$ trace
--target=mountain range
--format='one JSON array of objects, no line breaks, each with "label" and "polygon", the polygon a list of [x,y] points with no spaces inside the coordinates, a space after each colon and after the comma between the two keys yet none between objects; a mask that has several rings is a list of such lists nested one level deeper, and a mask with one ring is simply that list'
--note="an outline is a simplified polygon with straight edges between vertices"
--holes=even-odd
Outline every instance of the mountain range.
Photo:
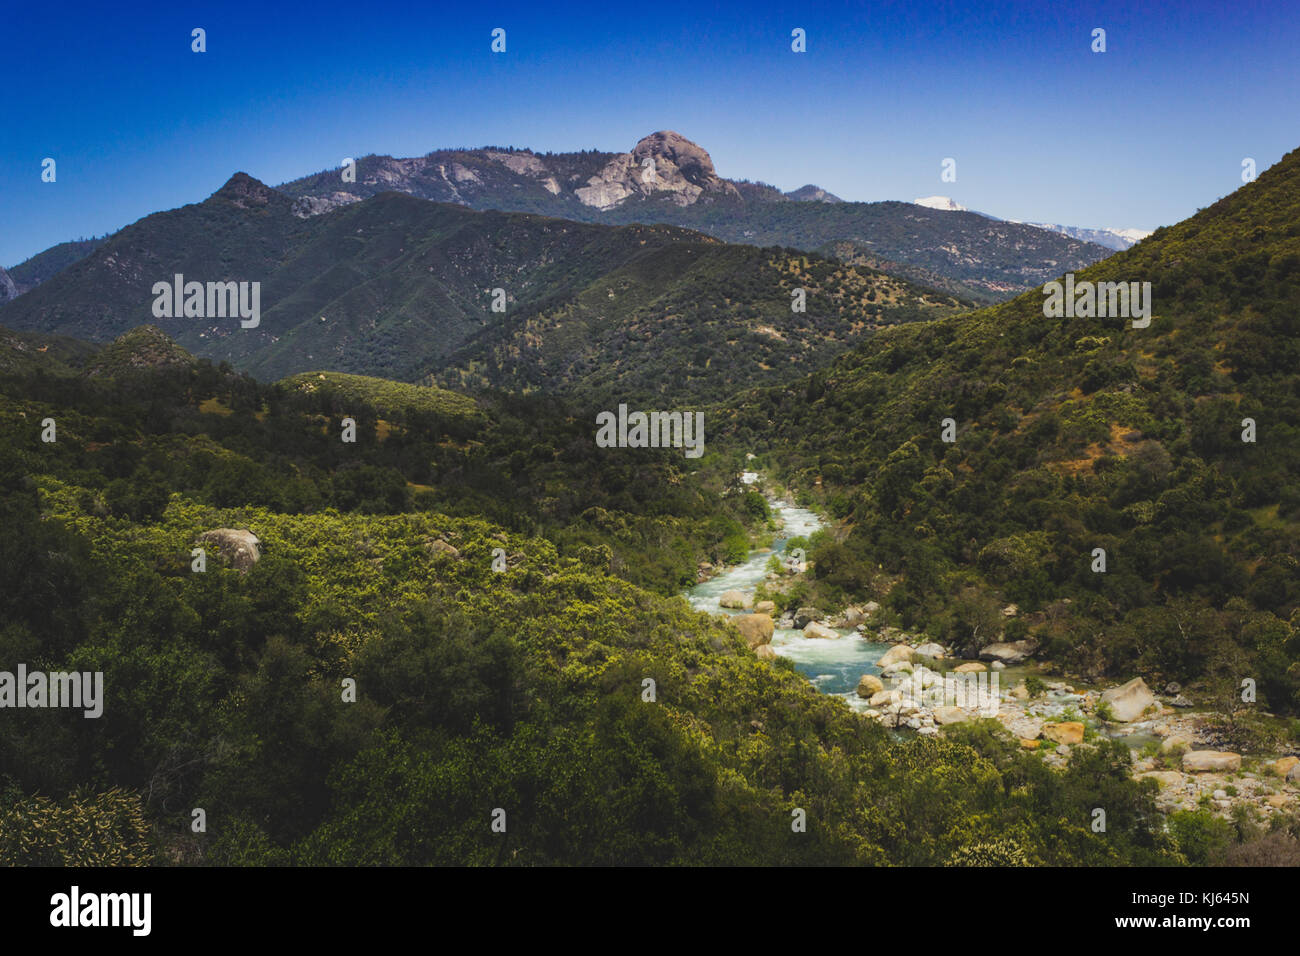
[{"label": "mountain range", "polygon": [[[1025,224],[1038,228],[1056,232],[1069,237],[1096,244],[1118,251],[1125,250],[1150,235],[1152,231],[1135,229],[1087,228],[1035,222]],[[945,211],[969,211],[950,197],[937,195],[915,199],[914,204],[927,208]],[[977,212],[977,214],[993,220],[1012,222],[1021,222],[1018,220],[1004,220],[989,213]]]},{"label": "mountain range", "polygon": [[[975,301],[996,302],[1070,268],[1078,268],[1109,255],[1104,244],[979,215],[941,216],[919,211],[914,203],[851,203],[811,184],[785,194],[771,185],[719,177],[707,151],[673,131],[662,131],[646,136],[627,153],[588,151],[537,154],[516,148],[446,149],[407,159],[370,155],[342,167],[282,184],[277,190],[293,200],[293,214],[308,219],[389,190],[481,210],[534,213],[573,221],[609,225],[659,223],[693,229],[729,242],[781,246],[831,256],[846,252],[857,262]],[[10,269],[13,287],[0,278],[0,303],[19,296],[100,247],[105,239],[64,242]]]},{"label": "mountain range", "polygon": [[[600,384],[634,396],[674,387],[680,397],[719,396],[741,385],[785,381],[804,374],[879,326],[952,312],[973,303],[864,266],[850,266],[822,257],[722,242],[698,232],[663,225],[596,225],[518,213],[479,211],[390,191],[304,218],[300,202],[241,173],[206,201],[148,217],[110,237],[91,254],[0,309],[0,323],[18,331],[53,333],[104,342],[144,323],[155,323],[185,348],[268,380],[321,368],[408,381],[438,378],[456,384],[561,391]],[[153,287],[178,275],[197,282],[260,282],[260,318],[254,329],[231,319],[155,316]],[[671,385],[659,377],[663,367],[676,369]],[[799,289],[807,309],[791,306]]]},{"label": "mountain range", "polygon": [[[1152,318],[1048,316],[1041,287],[986,308],[933,286],[959,280],[923,265],[930,289],[878,268],[874,241],[836,239],[834,256],[733,243],[674,225],[604,224],[474,208],[383,190],[318,211],[241,173],[205,201],[143,219],[1,308],[0,368],[0,502],[9,532],[0,551],[0,657],[112,673],[103,723],[21,711],[0,735],[1,831],[38,836],[0,842],[4,863],[416,864],[502,863],[507,845],[485,825],[485,807],[511,806],[513,863],[1160,865],[1218,861],[1230,849],[1295,865],[1295,789],[1260,758],[1296,746],[1300,666],[1300,150],[1207,209],[1077,273],[1078,282],[1151,283]],[[1072,684],[1140,676],[1179,707],[1193,699],[1196,742],[1236,758],[1243,801],[1230,819],[1174,769],[1179,751],[1107,740],[1107,701],[1081,696],[1075,743],[1047,746],[997,722],[960,721],[918,736],[891,734],[799,675],[788,658],[762,655],[734,624],[693,611],[678,595],[710,565],[739,563],[779,533],[763,495],[737,478],[751,468],[832,525],[807,541],[808,574],[766,576],[775,613],[852,608],[963,658],[1008,642],[1039,658],[1016,691],[1045,694],[1037,667]],[[589,404],[614,392],[704,404],[710,438],[699,461],[633,447],[611,455],[593,441]],[[261,281],[260,320],[154,318],[152,288],[179,273],[190,281]],[[737,202],[686,150],[672,152],[662,196],[613,175],[588,198],[696,211]],[[879,224],[906,207],[915,225],[988,238],[1028,230],[969,213],[881,203]],[[264,550],[251,566],[213,548],[196,574],[194,548],[252,534]],[[444,385],[505,387],[476,395],[343,372],[362,369]],[[823,216],[859,204],[783,199],[764,204]],[[192,806],[220,806],[222,825],[195,835],[188,815]],[[189,355],[172,338],[256,372],[265,382]],[[345,678],[365,689],[356,705],[337,706]],[[809,810],[807,833],[790,828],[791,807]],[[1110,810],[1106,833],[1089,828],[1099,804]],[[1243,709],[1243,674],[1259,686]],[[742,200],[763,186],[730,183]]]}]

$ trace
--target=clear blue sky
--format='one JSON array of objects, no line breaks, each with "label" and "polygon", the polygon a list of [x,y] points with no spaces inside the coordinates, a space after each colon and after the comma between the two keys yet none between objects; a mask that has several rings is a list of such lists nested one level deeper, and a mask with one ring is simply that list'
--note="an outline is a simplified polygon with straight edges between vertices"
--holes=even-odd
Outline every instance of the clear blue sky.
[{"label": "clear blue sky", "polygon": [[[0,40],[5,108],[0,115],[0,264],[11,265],[61,240],[113,231],[152,212],[204,199],[239,169],[273,185],[372,152],[409,157],[447,146],[512,145],[540,150],[627,149],[651,130],[674,129],[708,149],[721,176],[760,179],[790,190],[811,181],[851,200],[909,199],[937,193],[1001,217],[1076,225],[1151,228],[1180,220],[1239,186],[1241,159],[1253,156],[1261,171],[1300,143],[1299,15],[1290,2],[928,3],[530,3],[84,3],[9,3]],[[508,30],[505,55],[488,51],[493,27]],[[942,158],[957,159],[957,183],[939,182]],[[206,28],[208,53],[189,51],[193,27]],[[808,53],[790,52],[792,28],[807,30]],[[1107,29],[1107,53],[1090,52],[1092,28]],[[57,183],[41,183],[41,160],[57,159]]]}]

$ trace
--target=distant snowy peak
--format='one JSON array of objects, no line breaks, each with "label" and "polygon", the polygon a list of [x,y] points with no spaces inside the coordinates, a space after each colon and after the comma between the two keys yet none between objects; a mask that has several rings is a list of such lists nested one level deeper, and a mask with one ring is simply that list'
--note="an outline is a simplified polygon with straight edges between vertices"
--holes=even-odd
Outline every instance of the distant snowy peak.
[{"label": "distant snowy peak", "polygon": [[[1030,226],[1055,232],[1078,240],[1090,242],[1118,251],[1126,250],[1150,235],[1152,231],[1136,229],[1088,228],[1036,222],[1025,222],[1018,220],[1005,220],[987,213],[977,213],[987,218]],[[913,200],[913,204],[932,209],[944,211],[972,211],[946,196],[934,195]]]},{"label": "distant snowy peak", "polygon": [[949,197],[937,195],[915,199],[912,203],[928,208],[946,211],[967,211],[966,207],[959,204]]},{"label": "distant snowy peak", "polygon": [[1128,228],[1124,229],[1075,227],[1044,223],[1031,222],[1025,224],[1059,233],[1079,240],[1093,242],[1118,251],[1126,250],[1150,235],[1151,231]]}]

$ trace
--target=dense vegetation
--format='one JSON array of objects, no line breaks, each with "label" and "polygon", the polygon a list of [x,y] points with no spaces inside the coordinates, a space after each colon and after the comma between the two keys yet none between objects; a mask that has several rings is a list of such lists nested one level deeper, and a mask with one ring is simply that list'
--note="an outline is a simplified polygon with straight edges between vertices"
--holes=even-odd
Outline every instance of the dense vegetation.
[{"label": "dense vegetation", "polygon": [[10,267],[7,271],[20,292],[26,291],[46,281],[62,270],[86,257],[105,242],[107,237],[100,237],[63,242],[51,247],[17,265]]},{"label": "dense vegetation", "polygon": [[[748,450],[842,522],[810,543],[816,598],[828,604],[879,597],[893,620],[972,651],[1000,636],[1037,638],[1042,654],[1073,673],[1183,681],[1197,694],[1233,694],[1244,676],[1257,680],[1261,708],[1300,713],[1300,500],[1293,476],[1300,470],[1300,152],[1210,209],[1080,274],[1079,279],[1153,282],[1156,315],[1146,330],[1119,319],[1044,319],[1039,292],[984,311],[889,327],[804,379],[708,409],[707,454],[594,447],[594,412],[615,393],[709,395],[689,349],[714,348],[702,365],[723,384],[742,384],[745,370],[717,352],[728,326],[707,311],[721,299],[738,322],[848,347],[835,321],[885,325],[919,305],[899,280],[771,250],[738,250],[659,226],[610,230],[439,207],[392,193],[305,221],[258,183],[237,179],[211,202],[155,218],[149,229],[205,227],[183,269],[237,254],[311,281],[269,285],[266,302],[312,315],[341,290],[393,309],[372,339],[332,339],[348,355],[363,341],[387,362],[412,362],[413,290],[471,291],[524,269],[536,323],[486,336],[466,304],[462,332],[491,359],[454,365],[457,380],[533,391],[475,393],[316,370],[270,385],[191,356],[155,328],[134,329],[104,349],[44,335],[0,333],[0,667],[104,672],[104,716],[32,708],[0,711],[0,863],[461,864],[615,863],[1144,864],[1251,862],[1293,850],[1294,815],[1261,841],[1245,819],[1156,811],[1152,781],[1134,782],[1129,750],[1118,742],[1077,748],[1057,772],[986,720],[903,741],[818,692],[784,660],[758,660],[730,625],[693,611],[677,595],[701,561],[735,561],[769,528],[766,503],[735,480]],[[57,277],[0,312],[50,317],[52,308],[105,328],[125,320]],[[199,535],[216,528],[250,529],[261,540],[261,559],[241,571],[215,549],[201,573],[190,562]],[[62,275],[104,280],[110,306],[122,255],[160,265],[130,229]],[[587,340],[629,351],[621,377],[572,357]],[[523,341],[559,383],[514,376],[504,356]],[[594,303],[625,297],[629,336],[607,335]],[[785,297],[796,282],[836,309],[791,317]],[[662,322],[665,361],[641,350],[652,319]],[[697,342],[679,313],[690,304],[709,333]],[[736,350],[779,358],[737,332]],[[361,262],[389,278],[354,283]],[[1255,421],[1257,442],[1242,442],[1243,418]],[[1106,833],[1090,829],[1096,808],[1106,809]],[[956,442],[942,441],[943,419],[956,421]],[[311,352],[288,336],[282,354]]]},{"label": "dense vegetation", "polygon": [[[0,727],[0,858],[7,862],[318,863],[1155,863],[1184,861],[1189,850],[1160,829],[1150,793],[1130,780],[1126,750],[1097,750],[1059,776],[988,728],[901,744],[815,690],[786,663],[757,660],[732,629],[670,596],[709,540],[718,542],[763,514],[711,476],[708,455],[684,473],[682,458],[644,453],[596,454],[587,424],[567,426],[562,408],[517,400],[471,409],[389,401],[385,419],[360,401],[366,383],[344,380],[350,391],[264,386],[203,362],[145,368],[120,351],[91,377],[57,365],[3,384],[0,501],[6,533],[0,541],[0,668],[103,670],[107,702],[98,721],[67,710],[8,710]],[[197,535],[217,527],[249,528],[262,540],[262,558],[243,574],[213,555],[204,573],[190,569]],[[338,441],[340,402],[359,425],[356,446]],[[1106,835],[1090,831],[1091,810],[1101,802],[1112,821]],[[58,441],[40,442],[41,420],[57,421]],[[490,828],[497,807],[507,813],[504,835]],[[794,809],[807,812],[806,833],[791,828]],[[194,809],[206,812],[206,832],[193,832]],[[500,515],[501,525],[448,513]],[[506,570],[493,571],[495,549],[505,551]],[[152,334],[135,340],[157,356]]]},{"label": "dense vegetation", "polygon": [[[601,396],[608,408],[620,402],[657,402],[653,407],[676,408],[685,402],[713,401],[759,383],[784,384],[820,368],[851,345],[884,326],[948,315],[972,303],[928,290],[877,271],[779,249],[755,250],[748,246],[683,244],[638,257],[626,266],[610,272],[561,303],[488,327],[476,335],[433,378],[455,388],[491,387],[520,392],[578,393],[592,401]],[[798,312],[791,306],[800,292],[805,297]]]},{"label": "dense vegetation", "polygon": [[[694,232],[663,226],[600,226],[432,203],[391,191],[311,219],[295,215],[291,199],[240,173],[205,202],[150,216],[110,237],[98,251],[0,309],[0,325],[106,341],[144,323],[155,323],[187,349],[266,380],[322,368],[409,382],[436,380],[458,386],[563,392],[595,387],[628,401],[669,393],[674,402],[720,399],[741,386],[787,382],[819,367],[879,326],[948,314],[964,303],[871,269],[749,246],[728,246]],[[260,318],[256,328],[241,328],[239,318],[155,318],[152,288],[180,274],[188,281],[260,282]],[[791,292],[807,288],[806,312],[791,311]]]},{"label": "dense vegetation", "polygon": [[[720,409],[716,437],[769,447],[791,481],[844,519],[844,533],[815,554],[818,583],[830,596],[882,596],[903,621],[971,649],[990,643],[1004,632],[1000,606],[1015,601],[1025,613],[1005,630],[1008,638],[1035,636],[1047,655],[1074,673],[1197,683],[1206,694],[1233,696],[1244,677],[1257,680],[1261,708],[1300,713],[1300,334],[1300,153],[1291,153],[1262,177],[1190,219],[1076,275],[1076,280],[1151,281],[1155,314],[1148,329],[1119,318],[1044,318],[1041,291],[969,315],[887,330],[794,389],[764,391],[744,402],[731,419]],[[956,420],[956,442],[943,441],[943,419]],[[1093,572],[1097,547],[1106,551],[1106,573]],[[1258,439],[1243,442],[1247,419],[1254,421]]]}]

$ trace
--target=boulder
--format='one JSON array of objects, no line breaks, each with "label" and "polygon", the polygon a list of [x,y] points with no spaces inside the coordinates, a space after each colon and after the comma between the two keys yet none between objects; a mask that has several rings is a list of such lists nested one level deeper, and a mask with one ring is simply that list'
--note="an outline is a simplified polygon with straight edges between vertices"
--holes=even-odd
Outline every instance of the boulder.
[{"label": "boulder", "polygon": [[934,718],[935,722],[942,725],[946,725],[965,721],[969,719],[969,715],[962,709],[954,706],[940,706],[934,710]]},{"label": "boulder", "polygon": [[871,698],[876,694],[885,689],[883,683],[877,676],[871,675],[863,675],[859,681],[856,690],[857,696],[867,699]]},{"label": "boulder", "polygon": [[1288,771],[1286,778],[1287,782],[1300,785],[1300,764],[1297,764]]},{"label": "boulder", "polygon": [[914,652],[910,646],[900,644],[887,651],[876,663],[877,667],[884,668],[892,664],[899,663],[912,663]]},{"label": "boulder", "polygon": [[1108,689],[1101,695],[1099,704],[1108,704],[1112,715],[1116,721],[1127,723],[1137,720],[1147,711],[1156,706],[1155,697],[1141,678],[1137,677],[1122,685]]},{"label": "boulder", "polygon": [[998,718],[1007,728],[1010,733],[1018,738],[1033,740],[1041,736],[1044,724],[1042,720],[1024,715],[1011,715],[999,712]]},{"label": "boulder", "polygon": [[998,671],[1004,670],[1006,666],[1003,662],[999,660],[994,660],[990,666],[991,670]]},{"label": "boulder", "polygon": [[775,611],[775,602],[768,600],[770,601],[761,601],[756,604],[754,609],[757,613],[770,614]]},{"label": "boulder", "polygon": [[924,643],[915,649],[915,656],[930,660],[938,660],[945,657],[945,653],[944,648],[936,643]]},{"label": "boulder", "polygon": [[442,538],[439,538],[431,541],[427,541],[425,545],[426,549],[435,554],[443,553],[448,555],[453,558],[459,558],[459,550]]},{"label": "boulder", "polygon": [[1043,725],[1042,736],[1059,744],[1072,745],[1082,743],[1084,736],[1084,724],[1076,721],[1050,723]]},{"label": "boulder", "polygon": [[1032,750],[1036,750],[1041,746],[1041,742],[1037,739],[1019,738],[1019,744],[1023,749]]},{"label": "boulder", "polygon": [[856,628],[857,626],[866,622],[867,616],[861,607],[851,606],[844,610],[839,619],[839,626],[847,628]]},{"label": "boulder", "polygon": [[1183,775],[1175,771],[1152,771],[1144,773],[1138,774],[1136,779],[1154,779],[1161,788],[1167,787],[1180,786],[1183,784]]},{"label": "boulder", "polygon": [[991,644],[980,650],[979,657],[983,660],[1000,661],[1005,664],[1012,664],[1022,662],[1037,650],[1037,642],[1029,639],[1012,642],[1000,642]]},{"label": "boulder", "polygon": [[796,629],[803,629],[807,624],[820,618],[820,614],[815,608],[807,607],[800,607],[794,612],[793,619],[793,624]]},{"label": "boulder", "polygon": [[755,613],[737,615],[732,618],[732,622],[739,630],[742,636],[751,648],[770,643],[774,632],[774,621],[769,615]]},{"label": "boulder", "polygon": [[1300,758],[1293,756],[1286,756],[1274,761],[1270,766],[1271,771],[1275,774],[1280,777],[1286,778],[1291,769],[1300,764]]},{"label": "boulder", "polygon": [[1182,760],[1184,772],[1238,772],[1241,767],[1241,756],[1237,753],[1213,751],[1190,751],[1184,754]]},{"label": "boulder", "polygon": [[260,559],[260,540],[251,531],[244,529],[219,528],[199,534],[198,541],[200,545],[215,548],[228,563],[237,571],[246,572]]},{"label": "boulder", "polygon": [[977,673],[986,671],[986,667],[983,663],[975,662],[968,662],[957,666],[954,670],[955,673]]},{"label": "boulder", "polygon": [[839,636],[837,632],[831,628],[816,622],[809,622],[802,630],[803,635],[808,638],[829,639],[837,639]]},{"label": "boulder", "polygon": [[901,700],[901,693],[897,690],[881,690],[874,694],[867,703],[872,707],[882,707]]},{"label": "boulder", "polygon": [[1267,805],[1275,809],[1280,809],[1286,806],[1290,802],[1291,798],[1289,794],[1273,794],[1266,798]]},{"label": "boulder", "polygon": [[863,613],[869,617],[876,615],[879,612],[881,608],[880,604],[874,601],[868,601],[863,607]]},{"label": "boulder", "polygon": [[753,600],[751,595],[748,595],[738,590],[728,590],[719,597],[719,603],[720,607],[732,609],[747,609],[752,607]]},{"label": "boulder", "polygon": [[778,656],[771,645],[765,643],[754,646],[754,652],[757,658],[764,660],[774,660]]},{"label": "boulder", "polygon": [[1165,738],[1160,745],[1160,752],[1166,754],[1178,749],[1187,750],[1192,746],[1193,742],[1191,738],[1184,735],[1174,734]]}]

